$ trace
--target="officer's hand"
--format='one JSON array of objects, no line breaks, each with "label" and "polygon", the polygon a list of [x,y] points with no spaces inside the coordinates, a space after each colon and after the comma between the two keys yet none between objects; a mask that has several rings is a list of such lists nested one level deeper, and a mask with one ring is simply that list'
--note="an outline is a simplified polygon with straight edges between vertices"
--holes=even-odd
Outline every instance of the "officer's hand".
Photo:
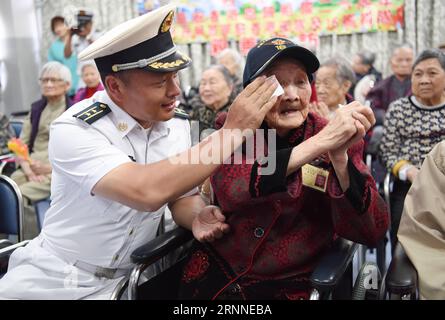
[{"label": "officer's hand", "polygon": [[274,106],[278,99],[276,96],[272,97],[272,95],[278,86],[277,80],[273,78],[268,80],[263,76],[256,79],[243,90],[237,97],[230,107],[223,129],[238,129],[242,130],[249,129],[255,130],[259,127],[268,111]]},{"label": "officer's hand", "polygon": [[193,234],[196,239],[201,242],[211,242],[222,237],[225,233],[229,232],[229,225],[223,221],[225,221],[225,217],[219,208],[215,206],[205,206],[201,211],[195,218],[192,224],[192,228]]}]

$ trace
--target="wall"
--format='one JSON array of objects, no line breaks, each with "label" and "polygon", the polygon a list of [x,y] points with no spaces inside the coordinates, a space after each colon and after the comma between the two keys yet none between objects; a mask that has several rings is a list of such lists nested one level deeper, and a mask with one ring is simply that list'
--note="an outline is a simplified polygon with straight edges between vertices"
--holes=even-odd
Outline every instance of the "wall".
[{"label": "wall", "polygon": [[[419,52],[428,47],[436,47],[441,43],[445,42],[445,24],[441,23],[445,18],[445,0],[406,0],[405,13],[406,25],[404,29],[397,32],[384,32],[348,35],[344,36],[329,36],[321,37],[317,54],[322,61],[334,54],[340,54],[350,59],[358,50],[367,49],[377,53],[376,67],[386,75],[390,73],[388,60],[392,50],[398,43],[406,42],[410,44]],[[42,56],[53,37],[49,31],[49,22],[52,16],[62,13],[64,7],[68,5],[84,6],[92,8],[99,13],[95,23],[102,30],[106,30],[119,23],[136,15],[135,0],[48,0],[44,1],[40,0],[42,4],[42,16],[44,35],[42,41]],[[194,62],[191,68],[181,72],[181,77],[183,88],[197,84],[203,69],[211,63],[209,44],[194,43],[189,45],[183,45],[179,48],[189,55]],[[230,46],[236,48],[237,42],[231,42]],[[160,3],[170,2],[165,0]]]},{"label": "wall", "polygon": [[0,0],[0,79],[1,83],[0,94],[0,111],[9,115],[11,112],[29,109],[31,103],[39,97],[40,93],[38,81],[38,74],[40,62],[40,49],[38,33],[38,24],[33,0]]}]

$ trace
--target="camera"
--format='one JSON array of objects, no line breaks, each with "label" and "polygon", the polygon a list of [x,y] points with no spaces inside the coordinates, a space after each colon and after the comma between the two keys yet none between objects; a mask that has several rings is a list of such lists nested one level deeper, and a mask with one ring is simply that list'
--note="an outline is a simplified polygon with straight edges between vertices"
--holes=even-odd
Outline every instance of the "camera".
[{"label": "camera", "polygon": [[77,22],[77,26],[75,26],[71,28],[71,33],[72,35],[76,34],[79,35],[85,28],[87,24],[91,22],[93,18],[93,14],[85,11],[83,10],[81,10],[77,13],[76,18]]}]

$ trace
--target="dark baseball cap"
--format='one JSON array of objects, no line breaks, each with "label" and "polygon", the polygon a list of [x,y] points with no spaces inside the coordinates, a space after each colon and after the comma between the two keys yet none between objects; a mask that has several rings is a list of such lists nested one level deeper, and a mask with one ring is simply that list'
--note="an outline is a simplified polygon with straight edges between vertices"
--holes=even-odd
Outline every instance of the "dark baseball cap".
[{"label": "dark baseball cap", "polygon": [[318,70],[320,63],[317,57],[309,50],[285,38],[273,38],[268,40],[262,41],[250,50],[247,56],[243,77],[243,86],[245,87],[257,77],[273,62],[278,58],[285,57],[293,58],[303,64],[306,69],[308,77],[311,82],[313,78],[312,74]]}]

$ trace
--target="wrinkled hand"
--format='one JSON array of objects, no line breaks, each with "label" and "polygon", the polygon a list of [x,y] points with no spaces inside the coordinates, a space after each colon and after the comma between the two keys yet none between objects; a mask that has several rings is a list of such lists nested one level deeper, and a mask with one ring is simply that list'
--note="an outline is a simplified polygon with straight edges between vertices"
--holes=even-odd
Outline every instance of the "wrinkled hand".
[{"label": "wrinkled hand", "polygon": [[30,163],[30,167],[32,171],[33,171],[35,175],[39,175],[43,176],[46,175],[51,174],[52,170],[50,165],[48,164],[44,164],[43,162],[36,160],[34,160]]},{"label": "wrinkled hand", "polygon": [[319,101],[321,102],[315,102],[311,103],[309,107],[311,111],[312,111],[327,119],[329,119],[330,113],[329,107],[323,102]]},{"label": "wrinkled hand", "polygon": [[192,224],[192,228],[193,234],[196,239],[201,242],[211,242],[222,237],[226,233],[230,230],[229,225],[225,223],[225,217],[219,208],[215,206],[205,206],[201,211],[195,218]]},{"label": "wrinkled hand", "polygon": [[409,180],[412,184],[414,180],[419,172],[419,169],[417,167],[413,166],[407,171],[406,175],[407,175],[408,182]]},{"label": "wrinkled hand", "polygon": [[330,120],[327,126],[316,135],[317,139],[321,146],[323,152],[329,152],[334,158],[338,156],[343,157],[349,147],[361,140],[369,129],[375,124],[375,118],[373,112],[370,107],[367,107],[357,102],[353,102],[340,108],[335,112],[335,116]]},{"label": "wrinkled hand", "polygon": [[238,129],[243,130],[248,129],[255,130],[260,126],[266,114],[276,103],[278,99],[276,96],[272,97],[272,95],[278,86],[276,79],[271,79],[266,81],[266,77],[262,76],[257,78],[250,84],[239,94],[230,107],[223,129]]}]

